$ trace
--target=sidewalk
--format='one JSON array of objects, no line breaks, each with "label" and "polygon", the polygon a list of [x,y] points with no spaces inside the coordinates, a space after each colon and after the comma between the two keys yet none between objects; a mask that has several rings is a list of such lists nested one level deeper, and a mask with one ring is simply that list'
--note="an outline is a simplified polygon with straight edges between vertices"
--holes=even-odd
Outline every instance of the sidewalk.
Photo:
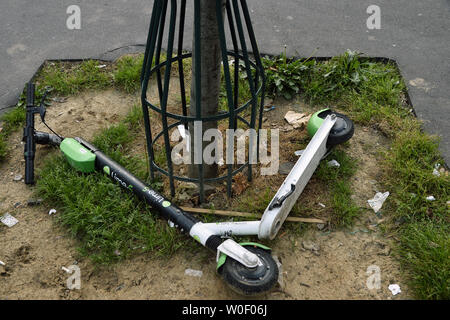
[{"label": "sidewalk", "polygon": [[[418,117],[423,120],[425,131],[442,136],[440,148],[447,163],[450,163],[450,142],[448,138],[450,130],[450,57],[450,4],[444,0],[427,1],[409,0],[390,1],[380,0],[375,4],[381,8],[381,30],[368,30],[366,24],[369,15],[366,11],[371,2],[352,0],[333,1],[325,0],[283,1],[247,0],[252,16],[254,28],[261,52],[271,54],[279,54],[287,44],[287,55],[304,56],[332,56],[341,54],[347,49],[357,50],[368,56],[387,57],[397,61],[408,86],[410,97]],[[32,5],[27,0],[15,0],[0,4],[0,68],[2,76],[0,80],[0,109],[14,105],[24,85],[45,59],[68,59],[91,58],[113,59],[126,51],[143,51],[153,2],[146,0],[120,0],[76,1],[81,9],[81,30],[68,30],[66,26],[66,9],[73,1],[42,0]],[[186,49],[190,49],[192,29],[190,19],[193,10],[188,6],[186,30]]]}]

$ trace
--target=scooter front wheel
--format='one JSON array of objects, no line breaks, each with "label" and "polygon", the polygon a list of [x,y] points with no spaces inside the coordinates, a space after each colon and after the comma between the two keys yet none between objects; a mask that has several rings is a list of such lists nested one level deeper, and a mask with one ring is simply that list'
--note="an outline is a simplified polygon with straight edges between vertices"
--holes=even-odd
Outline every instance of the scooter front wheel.
[{"label": "scooter front wheel", "polygon": [[279,274],[278,266],[272,257],[269,251],[263,249],[255,246],[245,246],[246,249],[257,255],[262,264],[250,269],[237,261],[229,257],[227,257],[226,261],[219,271],[227,285],[234,291],[243,295],[260,295],[270,290],[277,282]]}]

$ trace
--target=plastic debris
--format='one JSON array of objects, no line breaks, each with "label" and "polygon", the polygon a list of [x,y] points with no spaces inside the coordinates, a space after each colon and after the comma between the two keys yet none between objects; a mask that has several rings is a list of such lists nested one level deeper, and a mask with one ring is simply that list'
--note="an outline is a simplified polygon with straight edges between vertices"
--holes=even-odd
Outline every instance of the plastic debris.
[{"label": "plastic debris", "polygon": [[5,263],[2,261],[0,261],[0,265],[5,266]]},{"label": "plastic debris", "polygon": [[201,277],[203,276],[203,272],[201,270],[187,269],[185,271],[185,275],[191,276],[194,277]]},{"label": "plastic debris", "polygon": [[385,200],[386,200],[390,193],[388,192],[383,193],[379,192],[377,192],[374,197],[373,199],[369,199],[368,202],[370,206],[374,211],[376,213],[380,210]]},{"label": "plastic debris", "polygon": [[433,175],[438,177],[441,176],[441,173],[445,173],[445,168],[441,168],[441,164],[440,163],[436,163],[434,166],[433,172],[432,173]]},{"label": "plastic debris", "polygon": [[320,203],[317,204],[323,208],[327,207],[322,203],[318,202]]},{"label": "plastic debris", "polygon": [[174,228],[175,226],[175,225],[172,221],[168,220],[168,223],[169,227]]},{"label": "plastic debris", "polygon": [[303,154],[304,150],[298,150],[293,153],[297,156],[301,156]]},{"label": "plastic debris", "polygon": [[56,209],[50,209],[48,213],[50,215],[51,215],[57,212]]},{"label": "plastic debris", "polygon": [[389,285],[388,289],[391,291],[394,296],[402,292],[401,291],[401,290],[399,285],[397,284],[393,284]]},{"label": "plastic debris", "polygon": [[100,65],[97,65],[96,68],[101,69],[105,68],[107,66],[104,64]]},{"label": "plastic debris", "polygon": [[268,108],[264,108],[264,112],[268,112],[273,110],[277,107],[273,105]]},{"label": "plastic debris", "polygon": [[431,201],[435,201],[436,200],[434,196],[428,196],[427,195],[426,200]]},{"label": "plastic debris", "polygon": [[17,182],[22,180],[22,177],[24,177],[20,174],[18,174],[14,176],[13,180]]},{"label": "plastic debris", "polygon": [[19,222],[17,219],[8,213],[5,213],[4,215],[0,217],[0,221],[4,224],[9,227],[12,227]]},{"label": "plastic debris", "polygon": [[332,160],[327,163],[328,167],[337,168],[341,167],[340,166],[339,162],[336,160],[334,159]]}]

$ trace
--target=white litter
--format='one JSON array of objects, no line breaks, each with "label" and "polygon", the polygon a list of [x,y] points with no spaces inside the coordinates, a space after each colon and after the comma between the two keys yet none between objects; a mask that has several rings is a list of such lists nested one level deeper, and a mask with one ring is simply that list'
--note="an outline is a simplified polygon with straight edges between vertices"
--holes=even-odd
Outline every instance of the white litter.
[{"label": "white litter", "polygon": [[5,263],[2,261],[0,261],[0,265],[5,266]]},{"label": "white litter", "polygon": [[103,65],[99,65],[95,67],[101,69],[106,67],[106,66],[104,63]]},{"label": "white litter", "polygon": [[434,167],[432,174],[435,176],[439,177],[440,176],[440,172],[435,168]]},{"label": "white litter", "polygon": [[317,204],[323,208],[327,207],[322,203],[318,202],[320,203]]},{"label": "white litter", "polygon": [[297,150],[299,151],[295,151],[294,154],[297,156],[301,156],[303,154],[304,150]]},{"label": "white litter", "polygon": [[51,215],[57,212],[56,209],[50,209],[48,214]]},{"label": "white litter", "polygon": [[175,225],[172,221],[168,220],[168,223],[169,227],[174,228],[175,226]]},{"label": "white litter", "polygon": [[368,202],[370,206],[374,211],[376,213],[380,210],[384,202],[389,195],[389,192],[381,193],[382,192],[377,192],[374,197],[373,199],[369,199]]},{"label": "white litter", "polygon": [[185,275],[196,277],[201,277],[203,276],[203,272],[201,270],[187,269],[185,271]]},{"label": "white litter", "polygon": [[71,272],[68,268],[64,267],[60,268],[67,273],[71,273]]},{"label": "white litter", "polygon": [[334,167],[339,168],[340,166],[340,165],[337,161],[333,159],[334,160],[332,160],[327,163],[328,167]]},{"label": "white litter", "polygon": [[17,219],[8,213],[5,213],[4,215],[0,217],[0,221],[4,224],[9,227],[12,227],[19,222]]},{"label": "white litter", "polygon": [[394,296],[402,292],[401,291],[401,290],[399,285],[397,284],[393,284],[389,285],[388,289],[391,291]]},{"label": "white litter", "polygon": [[426,200],[431,201],[435,201],[436,200],[434,196],[428,196],[427,195]]}]

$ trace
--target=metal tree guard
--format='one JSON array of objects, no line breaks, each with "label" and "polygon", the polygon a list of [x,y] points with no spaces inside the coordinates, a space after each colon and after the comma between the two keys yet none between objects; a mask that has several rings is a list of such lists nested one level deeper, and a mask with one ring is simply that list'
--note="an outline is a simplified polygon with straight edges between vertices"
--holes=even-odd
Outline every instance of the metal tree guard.
[{"label": "metal tree guard", "polygon": [[[195,111],[195,116],[188,116],[185,77],[183,66],[183,61],[192,57],[192,53],[183,53],[183,43],[186,8],[186,0],[181,0],[179,10],[177,0],[155,0],[153,7],[141,75],[141,98],[142,104],[151,178],[153,179],[156,171],[168,176],[170,185],[171,195],[175,195],[174,179],[181,181],[197,183],[199,187],[200,202],[204,202],[204,183],[226,180],[228,197],[232,195],[232,177],[248,167],[248,181],[252,179],[252,170],[251,151],[255,144],[259,147],[259,130],[262,124],[262,115],[264,103],[265,76],[251,22],[246,0],[216,0],[216,19],[218,26],[220,42],[224,84],[226,90],[227,110],[212,116],[202,117],[202,107],[200,98],[196,98]],[[205,122],[210,121],[228,120],[228,129],[236,129],[240,120],[246,128],[255,129],[258,114],[258,133],[255,140],[250,134],[247,161],[241,165],[227,164],[226,174],[212,178],[203,178],[203,159],[197,164],[199,176],[195,178],[183,176],[174,173],[174,168],[171,158],[171,148],[169,136],[169,131],[181,124],[187,127],[197,121]],[[196,57],[194,62],[196,70],[193,83],[197,97],[201,97],[201,82],[207,80],[200,77],[200,63],[201,59],[200,44],[200,0],[194,0],[194,42]],[[167,110],[172,63],[178,63],[178,70],[181,100],[181,113],[170,112]],[[239,88],[239,67],[241,60],[251,94],[251,99],[238,106]],[[159,107],[148,100],[147,95],[150,79],[155,74],[158,89]],[[164,142],[165,156],[167,170],[162,168],[162,164],[155,161],[155,150],[156,142],[162,137]],[[162,130],[153,137],[150,119],[152,113],[161,116]],[[229,64],[229,57],[234,59],[233,82]],[[164,31],[168,11],[170,11],[167,37]],[[178,30],[177,49],[174,48],[177,19],[178,17]],[[253,61],[250,59],[246,37],[250,40]],[[165,61],[161,61],[161,54],[163,46],[167,49]],[[246,120],[242,115],[245,110],[250,110],[250,119]],[[232,50],[228,50],[227,41],[230,37]],[[228,23],[228,34],[225,30],[225,16]],[[222,13],[222,7],[225,3],[225,14]]]}]

